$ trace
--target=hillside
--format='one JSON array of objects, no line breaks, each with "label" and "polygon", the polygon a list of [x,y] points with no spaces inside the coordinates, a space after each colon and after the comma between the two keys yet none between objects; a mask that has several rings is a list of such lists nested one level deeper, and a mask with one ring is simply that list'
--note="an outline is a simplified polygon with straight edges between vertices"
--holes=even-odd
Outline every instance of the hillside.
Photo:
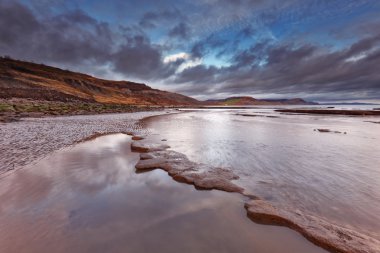
[{"label": "hillside", "polygon": [[258,105],[310,105],[317,104],[312,102],[308,102],[300,98],[288,99],[257,99],[247,96],[243,96],[245,97],[230,97],[225,99],[209,100],[205,101],[206,104],[211,105],[217,105],[224,106],[222,105],[235,106]]},{"label": "hillside", "polygon": [[48,101],[71,102],[79,101],[84,102],[107,104],[136,105],[152,106],[179,105],[189,105],[198,104],[199,101],[183,95],[154,89],[144,84],[137,83],[126,81],[111,81],[99,79],[91,76],[60,69],[44,65],[4,58],[0,58],[0,98],[6,99],[13,98],[19,98]]}]

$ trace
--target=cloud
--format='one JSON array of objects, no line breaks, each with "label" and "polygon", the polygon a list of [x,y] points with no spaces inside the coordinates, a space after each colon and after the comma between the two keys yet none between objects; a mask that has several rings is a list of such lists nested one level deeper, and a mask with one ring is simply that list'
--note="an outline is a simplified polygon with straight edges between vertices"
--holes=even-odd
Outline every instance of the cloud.
[{"label": "cloud", "polygon": [[[380,62],[380,35],[374,35],[360,40],[348,47],[340,50],[332,50],[322,46],[309,44],[297,45],[293,43],[283,44],[277,44],[269,42],[259,43],[244,50],[239,51],[234,55],[230,66],[216,68],[202,65],[187,69],[177,76],[176,83],[190,83],[194,86],[203,86],[204,92],[220,93],[233,95],[238,94],[277,94],[294,97],[300,94],[313,99],[329,99],[329,96],[341,99],[378,99],[380,95],[380,73],[376,69]],[[195,95],[190,89],[182,88],[188,95]]]},{"label": "cloud", "polygon": [[99,21],[80,10],[67,11],[61,14],[38,18],[28,7],[17,2],[0,1],[0,54],[9,55],[18,59],[30,60],[59,66],[88,71],[94,64],[98,65],[93,71],[100,74],[95,69],[101,69],[109,75],[109,68],[116,73],[120,73],[129,78],[135,78],[141,80],[152,80],[166,78],[174,73],[180,62],[172,62],[166,65],[163,61],[163,47],[152,43],[141,30],[135,27],[121,27],[120,31],[112,30],[108,23]]},{"label": "cloud", "polygon": [[86,14],[79,10],[55,16],[42,21],[34,16],[30,9],[16,2],[0,1],[0,31],[1,35],[0,46],[0,52],[17,58],[52,63],[69,63],[80,64],[86,61],[102,62],[108,58],[111,48],[113,37],[112,33],[106,23],[99,22]]},{"label": "cloud", "polygon": [[[0,54],[20,59],[35,61],[109,78],[148,81],[152,84],[165,84],[168,89],[196,96],[243,95],[269,95],[291,97],[300,95],[315,99],[359,99],[380,98],[380,78],[376,67],[380,64],[380,34],[377,29],[380,25],[380,20],[376,15],[380,5],[374,1],[316,1],[287,0],[283,1],[267,0],[209,0],[187,1],[152,0],[130,1],[111,0],[112,5],[99,2],[93,8],[84,1],[42,0],[26,0],[20,1],[0,0]],[[126,9],[130,15],[125,17]]]},{"label": "cloud", "polygon": [[159,46],[151,44],[147,38],[142,36],[136,36],[132,37],[128,37],[126,41],[112,57],[114,64],[114,70],[117,72],[123,73],[128,76],[145,80],[164,79],[172,75],[183,61],[181,58],[174,59],[165,63],[162,54],[162,52]]},{"label": "cloud", "polygon": [[178,60],[188,60],[190,57],[190,55],[184,52],[179,53],[166,56],[164,59],[164,63],[168,63],[177,61]]},{"label": "cloud", "polygon": [[174,20],[178,19],[181,15],[179,11],[177,10],[165,10],[161,11],[151,11],[147,12],[144,14],[139,22],[139,25],[145,28],[156,28],[160,22],[165,21],[165,22]]},{"label": "cloud", "polygon": [[181,22],[170,30],[168,34],[169,34],[170,37],[176,37],[181,39],[185,39],[189,38],[190,34],[190,29],[188,25],[186,23],[182,22]]},{"label": "cloud", "polygon": [[[185,69],[180,73],[177,76],[175,80],[176,83],[183,83],[190,82],[194,84],[195,85],[206,85],[209,83],[214,83],[218,70],[216,67],[212,66],[197,65],[197,66],[190,67]],[[196,77],[196,81],[194,80]]]},{"label": "cloud", "polygon": [[163,62],[167,64],[175,62],[177,62],[178,66],[176,72],[176,73],[181,72],[186,69],[189,68],[191,68],[202,64],[202,59],[200,58],[193,58],[190,54],[183,52],[179,53],[166,56],[163,61]]}]

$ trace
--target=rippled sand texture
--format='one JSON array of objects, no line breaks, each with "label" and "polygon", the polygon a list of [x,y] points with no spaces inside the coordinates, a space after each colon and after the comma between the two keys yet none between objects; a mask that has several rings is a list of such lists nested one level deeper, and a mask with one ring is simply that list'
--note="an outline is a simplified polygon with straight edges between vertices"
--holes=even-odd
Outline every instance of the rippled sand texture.
[{"label": "rippled sand texture", "polygon": [[0,181],[0,252],[14,253],[69,252],[73,253],[82,252],[129,252],[243,252],[270,253],[299,252],[317,253],[324,251],[310,243],[295,232],[286,228],[280,227],[259,225],[249,221],[243,208],[244,200],[240,195],[218,191],[198,191],[188,185],[175,182],[164,172],[159,170],[136,174],[134,168],[139,158],[137,153],[131,153],[131,141],[129,136],[121,134],[100,137],[90,141],[78,144],[72,148],[59,151],[35,164],[14,172]]},{"label": "rippled sand texture", "polygon": [[137,124],[138,120],[148,116],[166,113],[166,111],[160,111],[156,112],[144,112],[121,114],[109,114],[85,116],[54,117],[44,118],[27,118],[22,121],[2,124],[0,122],[0,175],[9,170],[17,169],[34,161],[54,151],[70,145],[76,142],[95,134],[116,133],[130,131],[141,131],[141,127]]},{"label": "rippled sand texture", "polygon": [[[165,138],[172,148],[189,156],[191,160],[208,164],[232,167],[233,172],[240,176],[239,185],[251,191],[269,203],[273,203],[282,210],[291,210],[305,214],[305,217],[314,217],[322,224],[326,219],[328,223],[339,225],[330,229],[334,238],[335,230],[341,244],[345,245],[345,240],[360,252],[356,246],[368,242],[373,253],[379,250],[379,236],[380,190],[380,176],[379,167],[375,165],[380,163],[378,142],[380,135],[376,125],[365,122],[368,118],[333,117],[284,115],[268,110],[245,110],[242,114],[254,113],[264,117],[247,117],[236,115],[236,111],[216,111],[210,112],[195,112],[158,118],[145,121],[155,132],[160,133],[156,138]],[[346,135],[333,132],[325,133],[313,130],[317,128],[326,128],[347,133]],[[354,240],[348,239],[353,230]],[[323,226],[318,230],[323,233]]]}]

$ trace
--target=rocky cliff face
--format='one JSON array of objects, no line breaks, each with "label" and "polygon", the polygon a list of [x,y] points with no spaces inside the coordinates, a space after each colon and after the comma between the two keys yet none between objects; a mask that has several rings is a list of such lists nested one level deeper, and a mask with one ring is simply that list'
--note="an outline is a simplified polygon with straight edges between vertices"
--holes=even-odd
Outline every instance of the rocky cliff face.
[{"label": "rocky cliff face", "polygon": [[137,83],[126,81],[111,81],[99,79],[91,76],[60,69],[44,65],[27,62],[19,61],[7,58],[0,58],[0,98],[28,98],[37,100],[60,101],[65,102],[80,101],[113,104],[144,105],[194,105],[200,102],[184,95],[154,89],[144,84]]}]

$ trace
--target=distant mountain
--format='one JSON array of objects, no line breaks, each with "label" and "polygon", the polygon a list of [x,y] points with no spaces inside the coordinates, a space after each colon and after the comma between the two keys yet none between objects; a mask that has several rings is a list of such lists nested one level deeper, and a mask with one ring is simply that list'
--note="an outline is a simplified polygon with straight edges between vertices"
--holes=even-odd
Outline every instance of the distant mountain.
[{"label": "distant mountain", "polygon": [[0,98],[25,98],[37,100],[60,101],[66,102],[73,101],[98,102],[104,104],[148,105],[195,105],[201,103],[197,100],[180,94],[153,89],[145,84],[136,83],[127,81],[111,81],[100,79],[84,74],[69,71],[44,65],[4,58],[0,58]]},{"label": "distant mountain", "polygon": [[377,103],[372,103],[356,102],[345,102],[343,103],[320,103],[320,105],[379,105],[378,103],[376,104]]},{"label": "distant mountain", "polygon": [[313,105],[318,104],[313,102],[308,102],[300,98],[286,99],[256,99],[252,97],[246,96],[242,96],[240,97],[231,97],[223,99],[217,99],[204,101],[205,104],[210,105],[216,105],[235,106],[256,105]]}]

